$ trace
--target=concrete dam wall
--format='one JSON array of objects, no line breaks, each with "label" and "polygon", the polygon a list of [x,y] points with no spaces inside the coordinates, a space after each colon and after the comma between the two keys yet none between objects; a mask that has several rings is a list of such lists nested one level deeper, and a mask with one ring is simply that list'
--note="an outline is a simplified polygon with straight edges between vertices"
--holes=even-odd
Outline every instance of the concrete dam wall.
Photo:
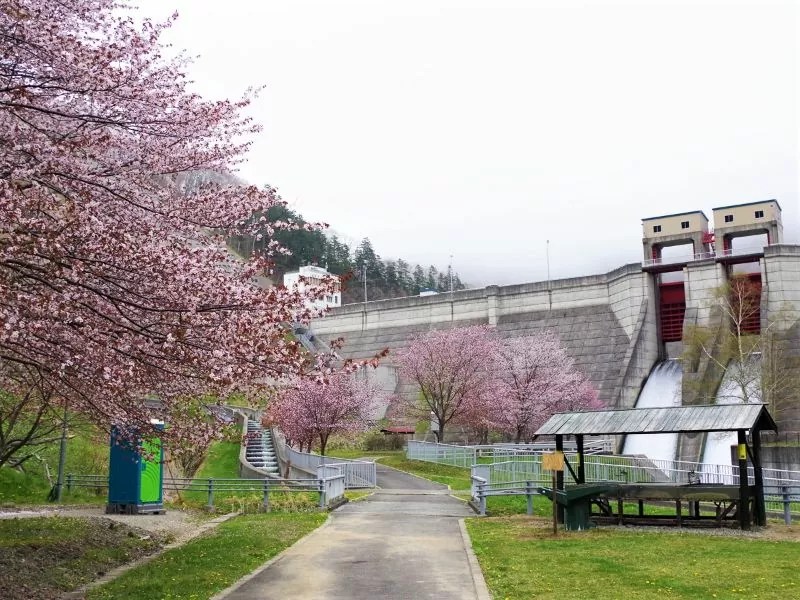
[{"label": "concrete dam wall", "polygon": [[[371,375],[385,391],[411,398],[417,393],[414,387],[398,377],[392,353],[407,345],[412,335],[434,329],[486,324],[496,327],[502,337],[528,336],[545,329],[554,330],[580,370],[594,383],[601,400],[610,406],[633,406],[642,384],[658,357],[658,347],[653,293],[649,278],[636,263],[601,275],[507,286],[493,286],[423,297],[413,297],[355,304],[333,309],[327,316],[312,323],[314,333],[324,339],[345,338],[341,354],[345,358],[364,359],[388,347],[389,355]],[[377,416],[395,417],[394,407],[389,406]]]},{"label": "concrete dam wall", "polygon": [[[725,262],[727,258],[701,256],[684,264],[655,271],[638,263],[624,266],[604,274],[542,282],[480,288],[423,297],[411,297],[348,305],[331,310],[327,316],[312,323],[313,331],[324,340],[344,337],[343,357],[359,359],[368,358],[388,347],[390,353],[377,370],[369,375],[387,392],[413,399],[417,392],[413,385],[400,379],[391,353],[407,345],[411,335],[435,329],[480,324],[492,325],[505,338],[530,335],[543,329],[553,329],[578,367],[591,380],[607,407],[633,408],[643,385],[657,361],[681,356],[682,342],[667,340],[663,310],[666,301],[662,277],[665,270],[678,277],[678,285],[685,303],[677,325],[677,335],[693,326],[720,326],[719,316],[714,313],[715,296],[731,275],[736,265]],[[753,258],[762,283],[761,329],[775,336],[782,350],[779,362],[770,368],[796,373],[800,383],[800,246],[777,244],[765,247],[762,256]],[[800,403],[795,385],[779,398],[769,398],[780,434],[800,431]],[[693,383],[700,379],[708,385],[712,400],[722,373],[702,363],[684,365],[682,404],[708,403],[695,395]],[[681,439],[676,459],[699,461],[703,445],[702,435]],[[383,408],[378,416],[396,417],[393,406]]]}]

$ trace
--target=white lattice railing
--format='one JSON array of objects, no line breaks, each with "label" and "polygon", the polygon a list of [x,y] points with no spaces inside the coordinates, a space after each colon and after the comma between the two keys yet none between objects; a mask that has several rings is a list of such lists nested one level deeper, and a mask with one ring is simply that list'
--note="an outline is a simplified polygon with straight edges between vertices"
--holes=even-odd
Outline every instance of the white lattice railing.
[{"label": "white lattice railing", "polygon": [[333,466],[339,468],[344,475],[344,484],[347,489],[376,487],[376,469],[374,461],[359,461],[327,457],[316,454],[301,452],[287,445],[285,449],[285,457],[287,462],[296,467],[311,474],[317,473],[319,467],[324,466],[328,467]]}]

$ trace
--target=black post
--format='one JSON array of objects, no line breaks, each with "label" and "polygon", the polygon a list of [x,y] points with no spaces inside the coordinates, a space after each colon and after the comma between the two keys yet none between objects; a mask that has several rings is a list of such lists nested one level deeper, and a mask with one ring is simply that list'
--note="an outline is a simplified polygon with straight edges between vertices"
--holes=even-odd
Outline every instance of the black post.
[{"label": "black post", "polygon": [[743,530],[749,530],[751,525],[750,512],[750,506],[749,481],[747,467],[747,452],[746,431],[741,429],[737,431],[737,451],[739,471],[739,496],[738,513],[740,528]]},{"label": "black post", "polygon": [[62,501],[64,482],[64,474],[67,448],[68,426],[68,406],[65,402],[61,435],[59,457],[57,477],[56,501],[60,503]]},{"label": "black post", "polygon": [[584,440],[583,435],[576,435],[577,456],[578,464],[578,484],[586,484],[585,476],[584,455]]},{"label": "black post", "polygon": [[752,460],[754,468],[755,484],[755,499],[754,497],[755,511],[754,520],[758,526],[766,526],[766,511],[764,498],[763,471],[761,461],[760,430],[754,428],[751,430],[752,446]]},{"label": "black post", "polygon": [[[556,471],[556,488],[559,492],[564,490],[564,471]],[[563,452],[563,435],[555,435],[556,445],[556,452]],[[557,518],[559,523],[564,523],[564,508],[561,504],[557,504]]]}]

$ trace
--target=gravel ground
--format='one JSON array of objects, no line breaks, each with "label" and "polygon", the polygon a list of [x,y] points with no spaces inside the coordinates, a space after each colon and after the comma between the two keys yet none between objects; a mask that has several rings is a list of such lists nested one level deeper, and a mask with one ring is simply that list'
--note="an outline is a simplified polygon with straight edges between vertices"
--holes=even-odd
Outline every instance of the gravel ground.
[{"label": "gravel ground", "polygon": [[167,510],[165,514],[159,515],[106,515],[103,507],[70,506],[62,507],[44,506],[46,507],[28,508],[19,510],[1,509],[0,514],[0,519],[51,516],[95,518],[101,518],[121,523],[155,533],[165,537],[169,540],[180,540],[184,538],[191,537],[206,520],[195,514],[174,510]]}]

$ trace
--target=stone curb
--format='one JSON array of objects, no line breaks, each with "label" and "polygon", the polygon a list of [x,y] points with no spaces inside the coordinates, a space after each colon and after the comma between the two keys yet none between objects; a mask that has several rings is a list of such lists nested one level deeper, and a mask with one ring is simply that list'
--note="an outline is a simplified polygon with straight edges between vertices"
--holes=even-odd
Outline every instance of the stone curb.
[{"label": "stone curb", "polygon": [[132,562],[121,565],[111,570],[101,577],[61,596],[61,600],[83,600],[87,591],[109,582],[128,571],[148,563],[167,551],[179,547],[200,536],[214,529],[220,524],[240,514],[239,512],[232,512],[215,518],[203,523],[195,530],[178,538],[174,541],[164,546],[154,553],[140,558]]},{"label": "stone curb", "polygon": [[472,548],[471,541],[465,526],[465,521],[462,517],[459,521],[459,526],[461,533],[463,543],[467,557],[477,600],[491,600],[492,597],[484,578],[476,556]]},{"label": "stone curb", "polygon": [[283,557],[286,553],[295,548],[306,543],[312,535],[326,528],[332,522],[329,516],[328,519],[320,526],[311,531],[291,545],[248,574],[244,576],[225,589],[212,596],[209,600],[222,600],[230,594],[261,573]]}]

